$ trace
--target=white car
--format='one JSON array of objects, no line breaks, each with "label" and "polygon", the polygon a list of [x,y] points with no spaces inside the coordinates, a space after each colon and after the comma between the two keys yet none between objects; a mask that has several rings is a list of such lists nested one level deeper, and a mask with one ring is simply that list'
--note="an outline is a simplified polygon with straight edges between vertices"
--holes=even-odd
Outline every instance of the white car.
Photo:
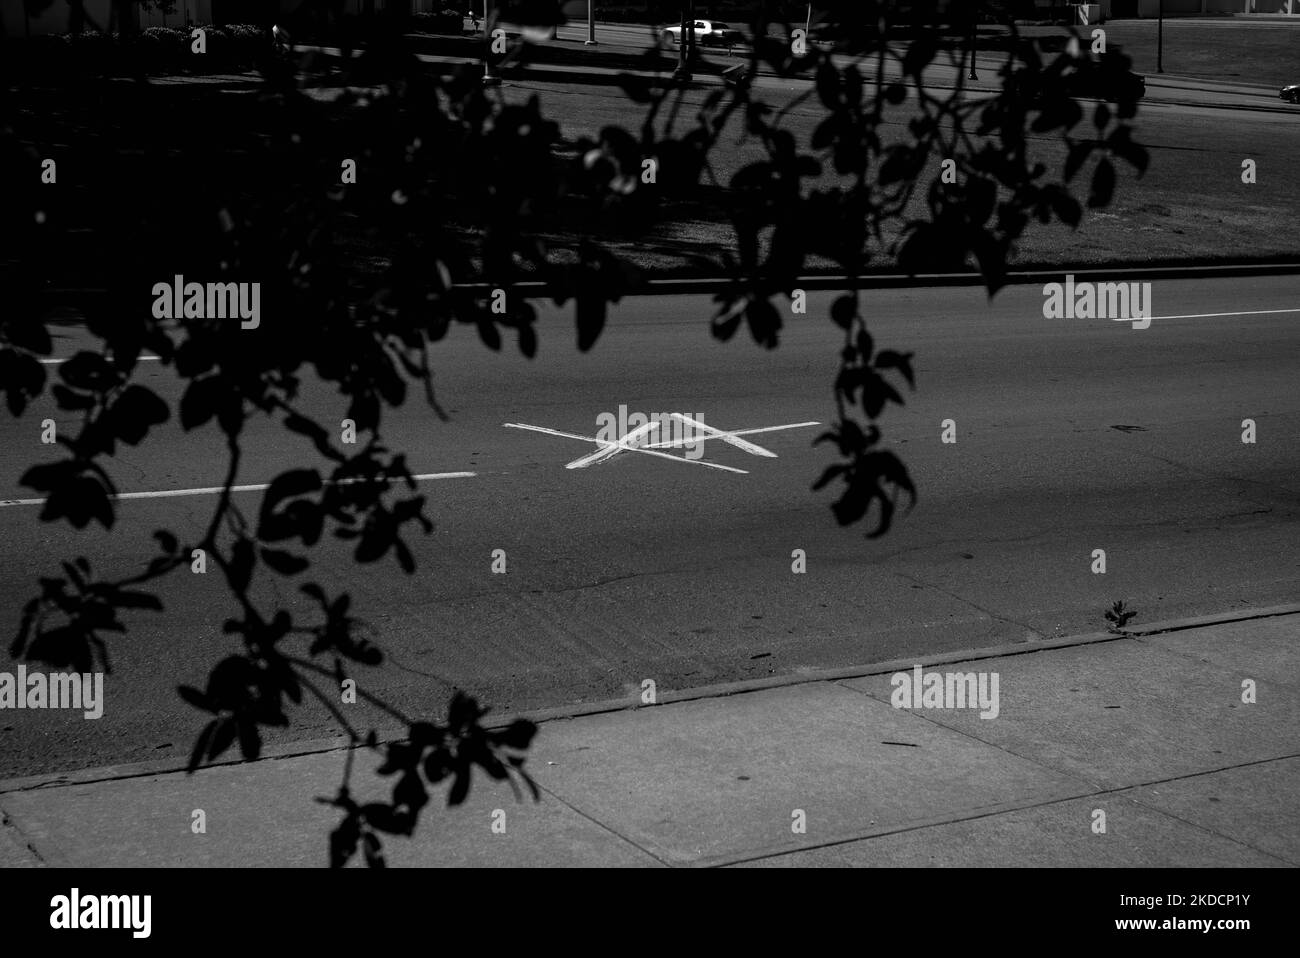
[{"label": "white car", "polygon": [[[723,22],[708,20],[694,20],[695,44],[702,46],[730,47],[744,42],[744,35]],[[660,33],[665,43],[670,41],[675,44],[682,43],[682,29],[680,24],[666,27]]]}]

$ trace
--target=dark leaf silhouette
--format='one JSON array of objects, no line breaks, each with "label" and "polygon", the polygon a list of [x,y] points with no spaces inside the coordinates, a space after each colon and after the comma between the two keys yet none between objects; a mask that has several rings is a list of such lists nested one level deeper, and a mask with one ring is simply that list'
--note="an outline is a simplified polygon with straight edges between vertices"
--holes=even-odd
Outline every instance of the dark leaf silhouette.
[{"label": "dark leaf silhouette", "polygon": [[1091,191],[1088,201],[1089,207],[1103,207],[1109,205],[1115,188],[1115,170],[1109,159],[1103,159],[1098,164],[1094,172]]},{"label": "dark leaf silhouette", "polygon": [[[435,348],[456,326],[494,351],[513,335],[523,357],[540,354],[537,312],[520,290],[534,282],[571,312],[580,351],[596,349],[620,299],[640,287],[641,275],[614,246],[701,205],[726,210],[735,242],[716,257],[729,280],[709,321],[713,337],[732,341],[743,323],[759,348],[776,349],[802,274],[815,259],[846,279],[825,317],[840,364],[827,381],[831,425],[820,438],[839,458],[816,478],[838,522],[881,536],[918,495],[905,464],[884,446],[881,420],[915,383],[914,354],[872,336],[864,273],[879,266],[910,272],[979,270],[990,293],[1004,283],[1010,251],[1033,223],[1080,224],[1085,206],[1069,187],[1092,165],[1087,207],[1111,203],[1123,162],[1141,175],[1150,161],[1127,122],[1136,112],[1126,61],[1051,54],[1008,19],[997,90],[974,98],[930,82],[970,18],[968,8],[882,4],[829,0],[818,6],[836,27],[835,56],[816,46],[801,58],[767,30],[772,4],[754,4],[756,43],[738,70],[679,104],[682,87],[650,80],[659,55],[647,50],[644,71],[623,72],[620,115],[594,135],[566,129],[564,108],[527,94],[495,98],[467,71],[431,71],[412,53],[401,4],[339,24],[339,4],[308,4],[291,29],[324,50],[341,43],[350,55],[313,54],[325,67],[258,55],[260,95],[230,96],[145,79],[193,60],[165,64],[164,40],[130,46],[132,83],[109,82],[117,40],[69,38],[69,56],[51,63],[6,59],[0,162],[29,163],[34,144],[73,142],[94,157],[78,169],[75,204],[42,187],[43,222],[38,222],[28,173],[3,178],[5,308],[0,320],[0,387],[11,415],[27,415],[48,386],[49,315],[75,310],[91,343],[59,364],[52,389],[60,458],[28,467],[20,481],[45,499],[40,520],[114,529],[119,452],[153,440],[174,413],[184,430],[219,440],[228,459],[199,532],[157,529],[144,567],[107,582],[83,560],[64,563],[23,607],[12,654],[81,672],[108,663],[109,640],[162,604],[145,584],[203,561],[234,599],[224,631],[241,649],[212,666],[206,686],[177,691],[202,717],[189,768],[231,753],[259,757],[268,729],[287,725],[286,703],[337,703],[340,686],[354,682],[360,704],[403,724],[408,740],[381,745],[376,730],[345,727],[355,746],[381,750],[389,801],[358,805],[345,784],[327,803],[343,816],[329,838],[330,865],[386,865],[380,835],[410,835],[434,798],[464,803],[476,774],[539,797],[523,759],[538,730],[527,721],[485,726],[487,710],[458,692],[443,723],[407,716],[366,687],[365,670],[383,661],[376,630],[358,615],[347,593],[309,580],[289,603],[276,577],[306,574],[322,537],[345,541],[357,563],[388,562],[415,574],[418,537],[434,529],[402,453],[386,446],[393,410],[418,399],[444,417],[434,389]],[[223,310],[158,318],[147,308],[153,283],[180,274],[225,282],[258,277],[264,320],[252,330]],[[248,438],[275,429],[286,453],[317,465],[268,475]],[[772,90],[790,82],[807,89],[802,109],[816,114],[801,134]],[[512,22],[553,24],[563,19],[555,0],[511,4]],[[364,175],[344,189],[337,164],[343,144],[365,144]],[[716,156],[740,139],[747,154],[729,182]],[[1084,117],[1076,84],[1096,82],[1107,98]],[[1061,170],[1051,172],[1030,148],[1043,141],[1061,146]],[[235,484],[270,481],[255,516]],[[311,413],[317,385],[338,401],[337,415]],[[329,71],[330,102],[310,90],[317,68]],[[53,113],[29,98],[36,89],[59,90]],[[159,183],[202,183],[180,202]],[[759,67],[801,80],[749,83]],[[1118,602],[1106,617],[1118,629],[1133,615]],[[943,180],[947,160],[960,177]]]}]

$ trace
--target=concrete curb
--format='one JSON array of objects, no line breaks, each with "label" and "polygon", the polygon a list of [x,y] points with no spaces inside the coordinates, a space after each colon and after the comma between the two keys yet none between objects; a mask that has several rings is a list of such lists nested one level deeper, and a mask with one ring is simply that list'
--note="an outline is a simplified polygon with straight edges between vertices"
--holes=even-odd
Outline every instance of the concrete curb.
[{"label": "concrete curb", "polygon": [[[1219,110],[1295,114],[1300,111],[1271,94],[1163,84],[1156,82],[1151,84],[1142,102],[1161,106],[1180,106]],[[679,86],[669,73],[648,73],[597,66],[581,71],[566,69],[560,64],[531,63],[527,64],[504,64],[497,70],[505,84],[530,81],[601,86],[620,86],[620,77],[627,72],[646,78],[652,87],[668,88]],[[726,86],[729,72],[745,65],[739,63],[715,73],[702,71],[694,73],[686,88]],[[971,94],[996,94],[1001,88],[982,81],[969,82],[959,87],[938,81],[928,85],[929,89],[955,91],[959,90]],[[1209,102],[1177,97],[1176,94],[1189,92],[1212,93],[1235,98],[1266,97],[1275,101],[1271,103],[1231,102]],[[464,69],[479,67],[482,61],[418,54],[419,60],[431,66],[444,66]],[[812,82],[811,78],[804,76],[789,76],[760,70],[757,74],[760,79]],[[910,88],[915,86],[901,78],[892,78]],[[1150,93],[1150,88],[1160,89],[1160,94]],[[1175,96],[1167,96],[1164,90]]]},{"label": "concrete curb", "polygon": [[1267,618],[1300,613],[1300,602],[1271,607],[1242,610],[1237,612],[1213,614],[1204,616],[1162,621],[1148,625],[1122,629],[1125,633],[1134,637],[1142,637],[1233,622]]},{"label": "concrete curb", "polygon": [[[1300,275],[1300,262],[1294,263],[1257,263],[1206,265],[1059,267],[1008,272],[1005,277],[1005,286],[1024,285],[1062,281],[1067,274],[1096,281],[1117,277],[1141,278],[1145,280]],[[985,286],[984,276],[974,272],[932,274],[866,274],[855,279],[840,275],[809,275],[797,278],[798,287],[807,291],[824,291],[977,286]],[[627,295],[669,295],[716,294],[736,287],[734,280],[722,277],[648,279]],[[511,291],[533,298],[545,298],[552,293],[551,285],[541,281],[524,281],[510,286]],[[456,287],[461,290],[485,294],[493,287],[486,283],[467,283]]]},{"label": "concrete curb", "polygon": [[[1060,805],[1087,798],[1122,797],[1148,787],[1174,782],[1181,782],[1222,773],[1226,769],[1207,769],[1186,774],[1115,786],[1100,786],[1033,800],[1015,799],[996,805],[955,815],[941,815],[906,823],[867,829],[819,843],[806,845],[791,849],[788,845],[772,846],[743,853],[702,858],[689,863],[684,867],[723,868],[794,855],[950,825],[977,821],[1006,815],[1014,812]],[[1266,765],[1299,757],[1295,754],[1257,760],[1225,768],[1240,769]],[[1255,849],[1285,864],[1291,864],[1282,857],[1260,849]]]},{"label": "concrete curb", "polygon": [[[1130,265],[1038,268],[1008,272],[1004,278],[1004,286],[1025,285],[1063,281],[1066,275],[1098,281],[1119,277],[1147,280],[1172,279],[1188,280],[1240,277],[1300,275],[1299,261],[1292,263],[1248,263],[1134,266]],[[796,287],[808,291],[828,291],[985,286],[984,276],[974,272],[959,273],[885,274],[865,274],[855,279],[836,274],[815,274],[798,277]],[[646,295],[682,295],[717,294],[735,287],[735,281],[725,277],[651,278],[624,294],[625,298]],[[108,294],[105,288],[56,288],[43,291],[46,298],[70,305],[82,299],[91,299]],[[510,286],[509,290],[526,298],[550,298],[561,293],[545,281],[521,281]],[[493,283],[460,283],[455,289],[471,295],[487,296],[495,287]]]},{"label": "concrete curb", "polygon": [[[1204,92],[1219,93],[1236,96],[1248,96],[1255,95],[1277,97],[1277,91],[1281,88],[1276,88],[1272,85],[1240,81],[1175,74],[1167,73],[1147,75],[1148,86],[1157,86],[1167,89],[1193,89]],[[1217,86],[1197,86],[1197,84],[1213,83]]]},{"label": "concrete curb", "polygon": [[[813,683],[839,681],[910,670],[918,665],[924,668],[1118,641],[1222,624],[1300,614],[1300,603],[1290,604],[1157,622],[1116,632],[1099,632],[1042,641],[1011,643],[981,648],[953,650],[917,657],[832,669],[814,670],[793,674],[659,692],[655,706],[642,706],[637,698],[614,699],[534,710],[483,724],[489,727],[503,727],[519,716],[541,724],[621,711],[627,711]],[[186,767],[173,759],[134,763],[0,780],[0,794],[182,772]],[[274,761],[346,749],[353,746],[344,735],[332,738],[308,740],[266,749],[261,757],[251,762]],[[380,744],[404,740],[404,731],[394,726],[377,737]],[[251,763],[239,757],[212,763],[202,768]]]},{"label": "concrete curb", "polygon": [[[496,69],[507,84],[514,81],[564,82],[595,85],[619,86],[622,74],[632,73],[648,80],[652,86],[676,87],[669,64],[660,64],[663,72],[648,73],[639,62],[641,47],[634,53],[586,52],[576,63],[544,59],[502,63]],[[1148,85],[1164,91],[1213,93],[1233,97],[1276,97],[1276,93],[1267,94],[1262,91],[1273,89],[1263,84],[1231,84],[1244,89],[1225,89],[1204,85],[1214,81],[1161,74],[1147,77]],[[1282,103],[1210,103],[1153,95],[1149,93],[1144,99],[1156,104],[1275,113],[1296,113],[1295,109]],[[735,66],[724,67],[719,60],[701,60],[688,85],[713,87],[727,84],[727,73],[746,64],[741,57]],[[482,59],[450,53],[422,53],[415,54],[424,64],[462,69],[481,67]],[[954,86],[938,81],[927,84],[933,89],[960,90],[975,94],[993,94],[1002,88],[998,85],[978,80]],[[783,74],[760,68],[756,75],[762,79],[813,82],[813,76],[800,74]],[[995,53],[977,57],[977,68],[995,72],[1003,61]],[[407,34],[408,39],[453,41],[467,38],[430,34]],[[1203,84],[1196,86],[1161,83],[1162,78]],[[299,48],[319,50],[332,56],[331,48],[302,44]],[[904,77],[888,77],[890,81],[915,86]],[[580,42],[561,38],[557,42],[575,44]]]},{"label": "concrete curb", "polygon": [[1248,103],[1220,104],[1208,104],[1186,99],[1161,99],[1151,101],[1153,105],[1195,107],[1203,109],[1211,109],[1224,110],[1235,112],[1252,112],[1279,113],[1295,115],[1300,114],[1299,110],[1293,105],[1285,104],[1280,101],[1278,106]]}]

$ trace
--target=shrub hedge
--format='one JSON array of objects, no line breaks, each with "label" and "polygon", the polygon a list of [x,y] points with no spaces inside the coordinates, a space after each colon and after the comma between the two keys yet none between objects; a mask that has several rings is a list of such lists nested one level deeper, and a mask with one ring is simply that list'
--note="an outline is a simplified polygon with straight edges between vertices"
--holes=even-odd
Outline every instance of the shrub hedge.
[{"label": "shrub hedge", "polygon": [[206,52],[202,56],[191,52],[192,38],[187,31],[165,27],[152,27],[133,34],[109,34],[96,31],[6,40],[4,56],[14,58],[28,77],[45,74],[130,75],[136,74],[219,73],[251,69],[271,52],[271,40],[268,32],[257,26],[236,24],[220,27],[206,26]]}]

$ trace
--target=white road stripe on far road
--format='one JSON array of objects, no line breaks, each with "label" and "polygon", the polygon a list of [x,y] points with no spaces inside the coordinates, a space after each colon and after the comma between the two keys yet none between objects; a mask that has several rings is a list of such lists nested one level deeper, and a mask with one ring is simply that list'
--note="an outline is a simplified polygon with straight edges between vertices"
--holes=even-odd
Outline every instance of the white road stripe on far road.
[{"label": "white road stripe on far road", "polygon": [[1285,309],[1275,309],[1198,314],[1192,314],[1169,316],[1160,316],[1152,317],[1152,321],[1189,318],[1212,318],[1236,316],[1290,313],[1300,312],[1300,308],[1289,308]]},{"label": "white road stripe on far road", "polygon": [[[217,494],[222,492],[222,487],[197,487],[199,488],[121,493],[110,497],[116,499],[142,499]],[[476,472],[447,472],[415,475],[411,479],[418,481],[476,477]],[[9,506],[40,505],[46,502],[44,498],[0,500],[0,507]],[[236,485],[231,487],[232,492],[262,491],[269,488],[270,483]],[[344,485],[364,481],[360,479],[347,479],[336,483],[329,480],[324,480],[323,485]]]},{"label": "white road stripe on far road", "polygon": [[[43,364],[60,364],[66,362],[70,357],[62,358],[44,358],[38,361]],[[161,357],[154,355],[142,355],[137,357],[137,361],[143,362],[148,361],[160,361]]]}]

